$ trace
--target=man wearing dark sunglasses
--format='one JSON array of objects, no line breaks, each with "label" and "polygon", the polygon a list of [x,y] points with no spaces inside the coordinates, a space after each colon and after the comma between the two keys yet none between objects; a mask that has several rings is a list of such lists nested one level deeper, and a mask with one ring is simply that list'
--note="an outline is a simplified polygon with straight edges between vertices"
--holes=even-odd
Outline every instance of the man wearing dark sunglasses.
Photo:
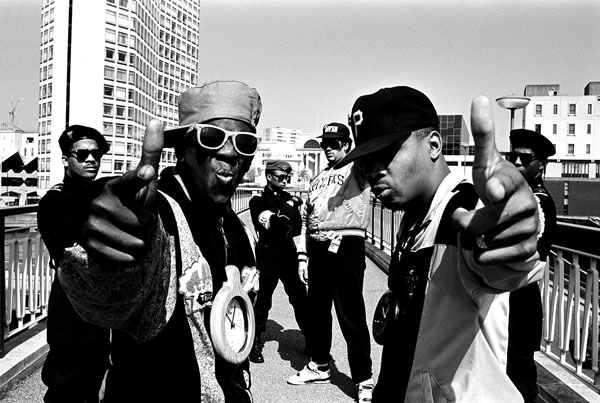
[{"label": "man wearing dark sunglasses", "polygon": [[[537,371],[534,359],[534,353],[539,350],[542,336],[543,312],[540,290],[537,282],[510,293],[509,337],[507,367],[507,373],[522,395],[526,403],[532,403],[536,401],[538,393],[537,378]],[[548,139],[541,134],[531,130],[523,129],[514,129],[510,133],[511,152],[507,153],[507,158],[521,173],[532,190],[538,204],[539,222],[540,229],[537,241],[537,250],[540,256],[540,260],[545,261],[549,253],[556,227],[556,210],[554,202],[544,185],[543,176],[549,157],[555,154],[555,147]]]},{"label": "man wearing dark sunglasses", "polygon": [[254,344],[249,357],[253,363],[264,363],[261,335],[266,329],[269,311],[272,306],[272,296],[280,279],[283,285],[294,311],[296,320],[301,331],[305,333],[308,320],[308,307],[306,303],[306,288],[297,275],[297,252],[294,239],[301,231],[301,220],[299,208],[302,204],[301,199],[288,193],[284,189],[291,179],[292,167],[288,162],[281,160],[267,161],[265,172],[267,183],[262,194],[251,199],[249,205],[253,224],[258,236],[256,251],[257,266],[260,271],[259,289],[254,307],[256,319],[256,334]]},{"label": "man wearing dark sunglasses", "polygon": [[[173,401],[243,403],[251,403],[249,361],[242,358],[242,362],[217,354],[211,330],[211,305],[227,279],[226,266],[233,265],[239,269],[244,291],[252,291],[257,280],[254,256],[246,230],[231,207],[230,199],[249,168],[258,143],[255,133],[262,107],[260,96],[256,90],[239,81],[212,81],[185,91],[179,98],[179,127],[164,132],[162,123],[154,119],[148,124],[144,138],[141,162],[137,168],[107,182],[100,196],[91,203],[80,246],[70,249],[60,274],[74,306],[84,319],[113,329],[111,356],[113,366],[106,377],[104,403],[126,402]],[[158,181],[156,175],[163,146],[174,147],[178,164],[162,171]],[[83,263],[83,270],[74,270],[74,262]]]},{"label": "man wearing dark sunglasses", "polygon": [[321,137],[321,146],[329,165],[310,182],[308,197],[302,212],[303,226],[298,249],[298,273],[302,281],[308,285],[308,299],[311,315],[310,325],[306,337],[310,350],[310,361],[300,372],[288,378],[288,383],[295,385],[330,382],[330,361],[332,317],[331,312],[334,305],[340,326],[348,347],[348,358],[352,380],[357,386],[357,401],[361,403],[370,402],[374,384],[372,373],[371,347],[363,294],[365,263],[365,231],[369,222],[368,210],[370,189],[363,171],[352,164],[339,168],[335,165],[346,156],[351,146],[350,131],[346,125],[336,122],[324,125]]},{"label": "man wearing dark sunglasses", "polygon": [[[47,337],[50,349],[42,370],[42,379],[48,388],[44,398],[44,402],[97,402],[101,384],[109,364],[109,330],[86,322],[76,313],[61,285],[59,278],[55,275],[49,299]],[[79,125],[72,125],[63,132],[59,139],[65,173],[63,181],[50,189],[40,201],[38,212],[38,228],[50,255],[50,266],[56,270],[65,248],[73,245],[82,228],[89,204],[98,193],[99,186],[94,186],[92,182],[98,174],[101,158],[108,150],[108,144],[104,137],[95,129]]]}]

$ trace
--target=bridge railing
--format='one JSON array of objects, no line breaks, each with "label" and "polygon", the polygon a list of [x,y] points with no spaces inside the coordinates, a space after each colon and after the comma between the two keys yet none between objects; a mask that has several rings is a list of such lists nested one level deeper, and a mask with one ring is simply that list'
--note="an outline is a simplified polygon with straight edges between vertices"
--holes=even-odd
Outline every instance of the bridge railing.
[{"label": "bridge railing", "polygon": [[7,339],[33,326],[47,317],[47,306],[53,274],[49,266],[49,255],[37,230],[37,225],[34,220],[19,220],[23,217],[29,217],[37,211],[37,204],[28,206],[0,208],[0,234],[2,234],[4,247],[0,249],[0,261],[4,262],[4,269],[0,271],[0,284],[5,284],[0,289],[0,356],[4,355],[4,344]]},{"label": "bridge railing", "polygon": [[[544,313],[542,351],[587,383],[600,390],[600,378],[598,362],[599,285],[598,264],[600,255],[553,245],[547,263],[543,279],[540,283]],[[367,238],[373,245],[389,255],[394,248],[396,235],[402,215],[402,212],[393,212],[385,208],[377,199],[371,198],[371,220]],[[600,229],[590,227],[558,222],[556,231],[578,230],[587,237],[591,233],[590,237],[594,238],[600,235]]]}]

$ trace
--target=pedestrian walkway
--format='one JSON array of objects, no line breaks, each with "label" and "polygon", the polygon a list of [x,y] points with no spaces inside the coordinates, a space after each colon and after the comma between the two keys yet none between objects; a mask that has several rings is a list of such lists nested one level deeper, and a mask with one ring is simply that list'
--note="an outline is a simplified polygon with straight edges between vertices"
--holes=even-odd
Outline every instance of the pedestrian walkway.
[{"label": "pedestrian walkway", "polygon": [[[355,401],[356,387],[350,377],[350,372],[347,360],[346,345],[336,320],[334,318],[332,352],[333,361],[331,384],[322,384],[295,386],[286,384],[287,378],[303,368],[309,358],[303,354],[304,340],[295,322],[293,311],[281,284],[279,284],[273,296],[273,306],[264,336],[265,347],[263,351],[266,362],[259,364],[251,363],[252,389],[255,403],[343,403]],[[40,378],[40,365],[47,350],[45,342],[46,335],[44,331],[12,348],[0,361],[0,401],[4,403],[18,403],[41,402],[46,389]],[[600,395],[541,353],[536,353],[539,374],[538,381],[540,385],[540,402],[567,402],[571,403],[600,402]],[[370,328],[374,309],[381,295],[387,288],[387,274],[379,267],[386,267],[385,256],[369,254],[373,257],[366,261],[365,283],[363,291]],[[372,353],[374,378],[377,379],[380,366],[381,347],[372,340]],[[1,388],[11,379],[19,379],[18,384],[12,384],[10,388]],[[249,223],[248,214],[241,214],[242,221]]]}]

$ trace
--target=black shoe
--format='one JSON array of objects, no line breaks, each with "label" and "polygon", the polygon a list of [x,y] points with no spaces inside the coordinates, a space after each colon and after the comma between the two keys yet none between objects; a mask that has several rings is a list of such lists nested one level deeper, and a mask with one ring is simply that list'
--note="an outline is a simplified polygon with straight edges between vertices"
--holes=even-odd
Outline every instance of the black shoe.
[{"label": "black shoe", "polygon": [[251,351],[249,355],[249,360],[254,363],[264,363],[264,357],[262,353],[262,345],[259,340],[259,342],[255,342],[252,347]]}]

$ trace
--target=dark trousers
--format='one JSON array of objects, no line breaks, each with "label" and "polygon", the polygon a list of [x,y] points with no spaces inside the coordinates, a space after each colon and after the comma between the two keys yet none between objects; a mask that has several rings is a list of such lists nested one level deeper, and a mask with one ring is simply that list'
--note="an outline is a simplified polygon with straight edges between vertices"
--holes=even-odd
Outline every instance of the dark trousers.
[{"label": "dark trousers", "polygon": [[298,272],[298,265],[296,249],[280,250],[260,244],[256,246],[257,254],[257,266],[260,272],[259,283],[259,289],[254,307],[254,311],[256,320],[256,332],[258,336],[265,331],[269,312],[272,306],[272,297],[277,284],[281,280],[290,303],[293,307],[295,318],[300,330],[304,333],[308,322],[308,309],[305,284],[299,279]]},{"label": "dark trousers", "polygon": [[537,370],[534,359],[534,352],[539,350],[541,341],[542,332],[543,314],[540,290],[536,282],[510,293],[509,334],[507,360],[507,374],[522,395],[526,403],[535,402],[538,394],[537,377]]},{"label": "dark trousers", "polygon": [[110,341],[110,331],[86,322],[77,314],[63,290],[57,278],[53,281],[49,304],[47,339],[50,349],[42,369],[42,379],[48,389],[44,397],[44,402],[49,403],[59,402],[64,403],[91,403],[99,401],[98,397],[100,388],[109,365]]},{"label": "dark trousers", "polygon": [[370,336],[366,320],[365,305],[363,295],[364,270],[366,269],[364,239],[360,237],[343,237],[337,253],[328,252],[330,241],[321,242],[311,241],[308,245],[309,264],[308,269],[309,284],[308,295],[311,318],[308,339],[314,362],[321,363],[329,363],[332,340],[332,304],[334,305],[342,333],[347,343],[349,364],[353,381],[359,383],[372,377],[372,369]]}]

